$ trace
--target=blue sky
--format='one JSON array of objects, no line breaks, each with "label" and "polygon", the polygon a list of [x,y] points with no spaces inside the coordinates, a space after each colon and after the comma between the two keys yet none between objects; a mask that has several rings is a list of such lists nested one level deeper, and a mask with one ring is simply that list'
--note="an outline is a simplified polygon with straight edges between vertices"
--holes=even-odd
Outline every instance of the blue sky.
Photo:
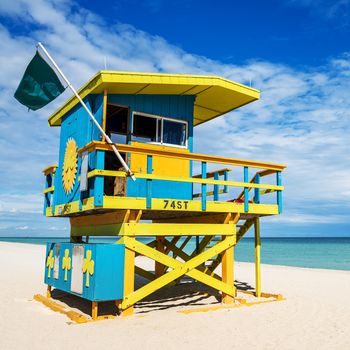
[{"label": "blue sky", "polygon": [[[79,87],[97,71],[104,68],[104,57],[110,70],[145,71],[220,75],[239,82],[252,85],[261,90],[261,100],[248,106],[196,128],[194,145],[197,152],[283,163],[289,165],[282,179],[285,186],[283,216],[263,219],[263,235],[271,236],[350,236],[350,48],[350,0],[304,0],[254,1],[241,2],[221,1],[214,2],[177,0],[171,1],[126,1],[100,2],[94,1],[74,2],[66,0],[14,0],[0,3],[0,88],[2,95],[0,102],[0,236],[67,235],[69,226],[66,220],[43,218],[41,192],[45,181],[40,171],[46,166],[57,161],[59,129],[47,127],[47,117],[71,95],[68,91],[52,103],[36,113],[29,112],[12,97],[25,68],[35,51],[35,43],[40,40],[44,43],[74,84]],[[208,136],[221,142],[207,143]]]}]

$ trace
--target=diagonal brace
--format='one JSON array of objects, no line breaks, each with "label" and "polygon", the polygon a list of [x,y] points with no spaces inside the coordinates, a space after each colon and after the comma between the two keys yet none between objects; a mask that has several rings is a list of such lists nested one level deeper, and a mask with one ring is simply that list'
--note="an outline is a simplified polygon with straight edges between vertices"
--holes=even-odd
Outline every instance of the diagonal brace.
[{"label": "diagonal brace", "polygon": [[121,304],[121,308],[125,309],[159,289],[170,283],[179,277],[185,274],[199,281],[223,292],[233,297],[235,296],[235,287],[225,283],[196,270],[196,267],[202,264],[212,257],[231,247],[235,244],[235,236],[228,236],[223,240],[211,248],[184,263],[183,263],[149,247],[143,243],[133,240],[128,237],[125,237],[125,244],[127,248],[136,252],[141,253],[150,258],[174,269],[137,290],[125,296]]}]

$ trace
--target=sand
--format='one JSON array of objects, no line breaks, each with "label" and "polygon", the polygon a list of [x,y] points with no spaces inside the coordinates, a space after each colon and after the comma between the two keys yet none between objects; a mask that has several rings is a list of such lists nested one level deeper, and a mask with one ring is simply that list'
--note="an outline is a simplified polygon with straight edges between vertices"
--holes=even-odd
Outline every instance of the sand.
[{"label": "sand", "polygon": [[[43,282],[45,246],[0,242],[0,269],[1,273],[0,296],[0,349],[68,349],[237,349],[350,349],[350,271],[339,271],[262,265],[262,281],[263,291],[283,294],[287,300],[253,306],[187,314],[182,314],[177,311],[217,303],[215,297],[199,295],[189,296],[186,284],[166,290],[152,297],[137,308],[134,316],[82,324],[74,324],[64,315],[52,311],[33,299],[34,294],[45,293],[46,288]],[[236,279],[243,286],[254,286],[254,265],[247,263],[236,263]],[[142,265],[147,265],[146,261],[141,261]]]}]

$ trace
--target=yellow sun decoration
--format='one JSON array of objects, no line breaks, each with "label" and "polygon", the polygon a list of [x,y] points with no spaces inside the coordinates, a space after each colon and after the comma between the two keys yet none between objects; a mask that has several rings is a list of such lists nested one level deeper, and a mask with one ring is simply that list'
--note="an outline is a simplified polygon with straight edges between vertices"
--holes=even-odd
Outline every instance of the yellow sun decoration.
[{"label": "yellow sun decoration", "polygon": [[77,172],[77,167],[78,155],[77,150],[78,148],[76,143],[73,138],[69,138],[66,144],[66,148],[64,158],[62,173],[62,177],[63,187],[66,194],[69,194],[73,189]]}]

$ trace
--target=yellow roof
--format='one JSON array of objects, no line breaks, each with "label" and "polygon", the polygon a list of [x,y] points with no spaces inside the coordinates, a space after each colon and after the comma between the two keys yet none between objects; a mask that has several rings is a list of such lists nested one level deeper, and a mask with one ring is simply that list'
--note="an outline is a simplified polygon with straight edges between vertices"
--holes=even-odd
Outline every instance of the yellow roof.
[{"label": "yellow roof", "polygon": [[[97,94],[101,93],[106,89],[108,94],[162,94],[185,95],[196,95],[194,110],[194,125],[198,125],[246,104],[259,99],[260,95],[259,91],[241,84],[216,76],[189,75],[175,74],[145,73],[126,72],[100,71],[79,90],[79,95],[83,98],[89,94]],[[61,123],[61,118],[78,103],[77,97],[72,96],[68,101],[49,117],[49,125],[58,127]]]}]

